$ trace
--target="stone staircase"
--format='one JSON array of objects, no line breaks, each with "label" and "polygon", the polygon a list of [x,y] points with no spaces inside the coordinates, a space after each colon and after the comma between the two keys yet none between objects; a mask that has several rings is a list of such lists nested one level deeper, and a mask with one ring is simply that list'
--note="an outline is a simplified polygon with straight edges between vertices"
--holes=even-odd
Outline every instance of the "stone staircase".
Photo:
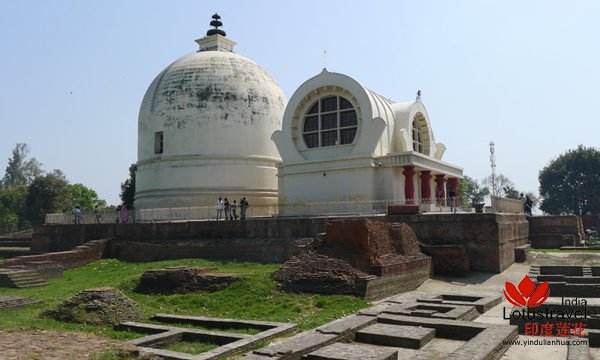
[{"label": "stone staircase", "polygon": [[28,298],[12,296],[0,296],[0,311],[3,310],[12,309],[21,307],[33,304],[41,303],[41,301]]},{"label": "stone staircase", "polygon": [[21,269],[5,268],[0,270],[0,287],[23,288],[41,286],[48,284],[38,271],[31,269]]}]

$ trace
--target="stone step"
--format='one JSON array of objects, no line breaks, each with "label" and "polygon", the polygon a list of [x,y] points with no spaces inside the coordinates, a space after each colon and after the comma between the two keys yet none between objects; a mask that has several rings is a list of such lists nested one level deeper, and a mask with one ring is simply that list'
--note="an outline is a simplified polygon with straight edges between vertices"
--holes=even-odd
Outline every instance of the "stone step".
[{"label": "stone step", "polygon": [[14,269],[2,269],[0,272],[0,282],[3,286],[21,288],[39,286],[47,285],[47,282],[37,271],[29,269],[30,270]]},{"label": "stone step", "polygon": [[17,308],[32,304],[41,303],[41,301],[28,298],[19,297],[5,296],[0,296],[0,310],[4,310]]},{"label": "stone step", "polygon": [[25,272],[18,271],[20,272],[9,273],[9,276],[12,278],[16,278],[14,279],[20,278],[35,277],[39,277],[39,275],[37,272],[29,271],[23,271]]},{"label": "stone step", "polygon": [[18,285],[35,284],[47,284],[47,283],[44,279],[40,278],[32,278],[28,279],[21,279],[13,280],[14,283]]},{"label": "stone step", "polygon": [[16,284],[16,287],[19,288],[25,288],[43,286],[48,284],[48,283],[44,281],[40,282],[24,284]]}]

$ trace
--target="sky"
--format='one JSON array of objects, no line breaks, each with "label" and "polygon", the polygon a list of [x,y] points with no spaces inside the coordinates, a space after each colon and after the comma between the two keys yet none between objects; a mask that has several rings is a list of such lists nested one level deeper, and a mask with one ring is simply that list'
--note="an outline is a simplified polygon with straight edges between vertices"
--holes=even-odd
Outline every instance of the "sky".
[{"label": "sky", "polygon": [[139,108],[145,92],[156,75],[173,61],[198,49],[194,40],[205,35],[212,13],[220,13],[227,36],[238,43],[234,51],[259,63],[278,82],[288,99],[304,81],[319,73],[325,65],[329,71],[347,74],[372,90],[398,102],[412,100],[420,88],[436,141],[447,146],[443,160],[464,167],[464,174],[479,180],[491,174],[489,143],[495,141],[497,172],[510,178],[519,190],[537,192],[539,171],[555,157],[580,145],[598,147],[600,136],[600,113],[598,100],[600,79],[600,1],[509,0],[433,1],[237,1],[159,1],[155,0],[53,1],[0,1],[0,109],[0,171],[2,175],[15,144],[25,142],[46,171],[61,169],[71,183],[82,183],[93,189],[110,204],[119,204],[120,185],[128,176],[129,165],[137,161],[137,125]]}]

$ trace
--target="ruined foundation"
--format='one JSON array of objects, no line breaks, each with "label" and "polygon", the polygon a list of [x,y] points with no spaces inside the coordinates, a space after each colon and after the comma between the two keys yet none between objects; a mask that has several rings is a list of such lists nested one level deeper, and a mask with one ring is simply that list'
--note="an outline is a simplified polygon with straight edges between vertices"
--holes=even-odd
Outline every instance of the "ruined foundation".
[{"label": "ruined foundation", "polygon": [[350,220],[348,221],[336,221],[327,225],[327,232],[318,236],[314,241],[302,249],[300,253],[288,260],[273,276],[282,291],[329,294],[350,294],[369,299],[376,299],[415,289],[430,276],[431,259],[420,252],[416,234],[405,224],[395,224],[366,220]]}]

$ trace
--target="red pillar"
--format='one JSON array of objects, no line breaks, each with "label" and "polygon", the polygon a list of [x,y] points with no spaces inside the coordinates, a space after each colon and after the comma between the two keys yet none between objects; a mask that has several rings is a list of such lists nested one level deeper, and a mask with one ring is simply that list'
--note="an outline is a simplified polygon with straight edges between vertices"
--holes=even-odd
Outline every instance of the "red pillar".
[{"label": "red pillar", "polygon": [[458,179],[456,178],[449,178],[448,181],[448,185],[449,189],[453,191],[455,194],[455,199],[457,205],[458,203],[458,188],[457,190],[458,184]]},{"label": "red pillar", "polygon": [[414,166],[406,166],[402,167],[404,168],[403,174],[405,175],[405,203],[408,204],[414,204],[414,195],[415,191],[414,186],[414,176],[416,172],[414,170]]},{"label": "red pillar", "polygon": [[436,189],[436,197],[440,202],[444,207],[445,205],[445,197],[446,199],[445,187],[444,185],[445,181],[444,174],[437,174],[439,175],[435,175]]},{"label": "red pillar", "polygon": [[425,203],[431,203],[431,190],[430,181],[432,177],[430,173],[432,172],[430,171],[421,171],[420,175],[421,181],[421,194],[422,202]]}]

